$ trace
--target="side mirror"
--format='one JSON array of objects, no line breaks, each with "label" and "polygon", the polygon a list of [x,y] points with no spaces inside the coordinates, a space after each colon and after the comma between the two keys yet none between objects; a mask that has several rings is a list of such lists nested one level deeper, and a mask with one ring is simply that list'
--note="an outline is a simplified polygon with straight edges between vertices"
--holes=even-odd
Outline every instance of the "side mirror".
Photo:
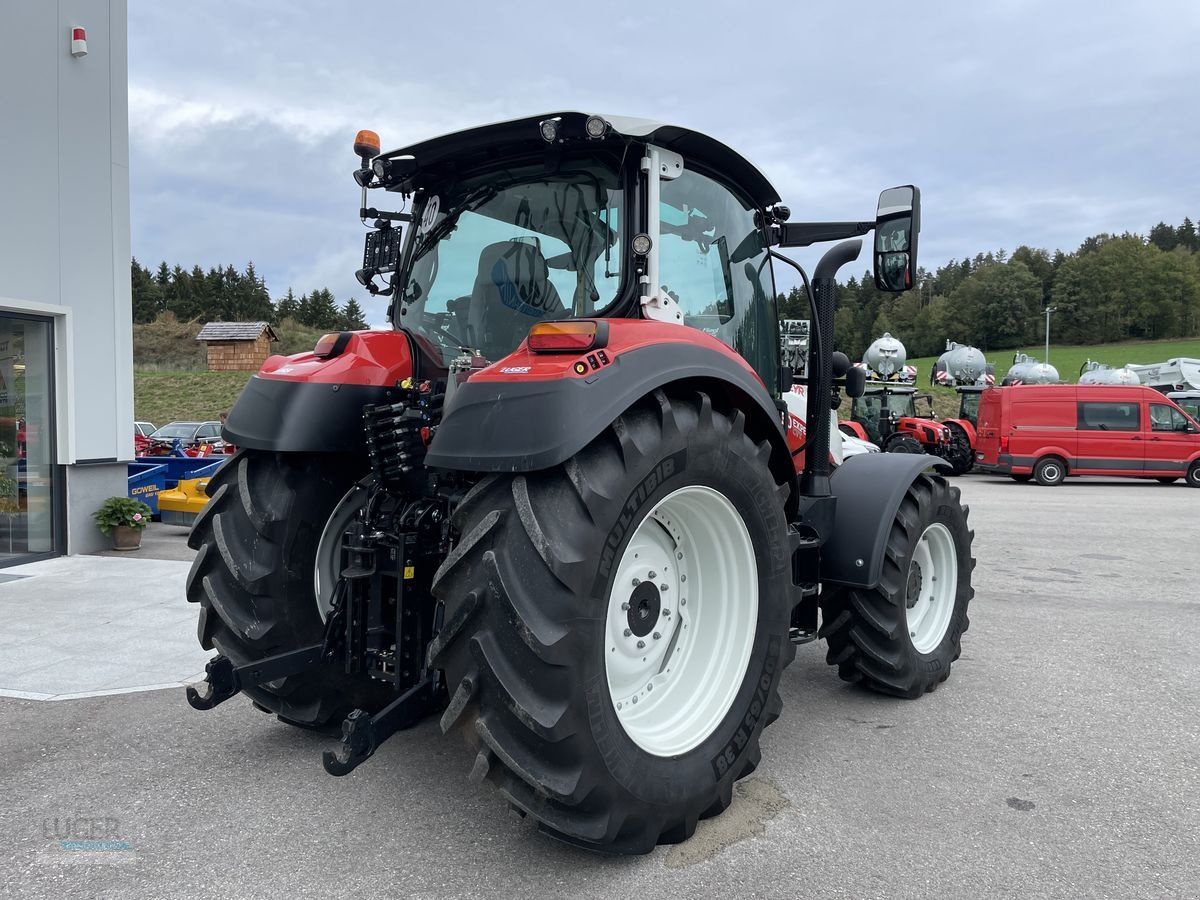
[{"label": "side mirror", "polygon": [[875,227],[874,278],[878,290],[890,292],[902,292],[914,287],[917,268],[917,243],[920,227],[920,193],[917,187],[910,185],[887,189],[880,194]]},{"label": "side mirror", "polygon": [[845,392],[848,397],[855,399],[863,396],[865,392],[866,382],[866,371],[858,367],[852,367],[845,373]]}]

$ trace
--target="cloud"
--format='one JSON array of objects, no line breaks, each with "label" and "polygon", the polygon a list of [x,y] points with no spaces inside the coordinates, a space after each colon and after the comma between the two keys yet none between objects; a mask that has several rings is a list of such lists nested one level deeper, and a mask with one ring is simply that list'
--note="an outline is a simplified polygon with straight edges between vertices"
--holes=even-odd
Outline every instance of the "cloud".
[{"label": "cloud", "polygon": [[560,108],[595,109],[674,121],[705,131],[756,160],[799,218],[869,218],[879,189],[892,184],[918,182],[925,202],[922,254],[925,266],[1019,243],[1070,250],[1096,231],[1148,230],[1157,220],[1200,219],[1192,157],[1200,139],[1193,94],[1200,72],[1193,43],[1200,26],[1200,5],[1182,0],[1143,7],[1011,0],[982,4],[912,3],[902,11],[859,5],[779,4],[754,14],[723,2],[611,3],[602,9],[535,1],[518,16],[498,16],[491,7],[452,3],[382,9],[277,0],[219,4],[131,4],[129,59],[133,249],[141,261],[209,265],[254,261],[274,296],[328,286],[342,302],[354,296],[377,317],[385,304],[367,300],[353,277],[362,241],[350,143],[358,128],[373,127],[391,147],[476,124]]}]

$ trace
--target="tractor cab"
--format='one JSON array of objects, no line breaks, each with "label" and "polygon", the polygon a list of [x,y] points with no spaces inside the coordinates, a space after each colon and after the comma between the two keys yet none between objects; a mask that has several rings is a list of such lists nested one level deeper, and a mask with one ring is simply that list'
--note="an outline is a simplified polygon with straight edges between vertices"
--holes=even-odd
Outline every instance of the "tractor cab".
[{"label": "tractor cab", "polygon": [[960,385],[956,389],[960,396],[959,418],[968,421],[974,427],[978,428],[978,415],[982,393],[990,387],[986,385]]},{"label": "tractor cab", "polygon": [[[740,155],[705,135],[648,121],[568,112],[468,130],[381,154],[369,135],[362,151],[363,221],[375,219],[357,278],[372,293],[390,296],[392,323],[414,335],[434,364],[447,369],[463,355],[492,364],[515,351],[535,324],[581,318],[647,318],[697,328],[741,354],[773,393],[779,389],[779,354],[772,271],[768,257],[777,194],[761,173]],[[366,189],[379,187],[398,196],[400,212],[366,209]]]}]

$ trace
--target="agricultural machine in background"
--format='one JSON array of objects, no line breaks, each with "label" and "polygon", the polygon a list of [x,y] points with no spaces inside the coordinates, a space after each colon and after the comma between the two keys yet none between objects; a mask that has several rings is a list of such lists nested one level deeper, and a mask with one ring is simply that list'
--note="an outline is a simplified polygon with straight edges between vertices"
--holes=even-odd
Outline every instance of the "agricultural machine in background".
[{"label": "agricultural machine in background", "polygon": [[[240,449],[207,485],[211,500],[194,524],[187,598],[200,606],[199,642],[218,651],[188,702],[207,710],[241,692],[285,722],[304,727],[341,726],[341,744],[322,758],[334,776],[354,771],[388,736],[432,713],[472,749],[471,779],[491,782],[515,809],[561,840],[608,852],[639,853],[690,837],[700,818],[719,814],[731,801],[734,783],[760,765],[760,733],[781,714],[780,679],[798,644],[821,637],[841,678],[887,694],[916,698],[944,681],[958,655],[972,589],[971,531],[957,489],[929,470],[943,464],[922,455],[862,454],[830,468],[828,421],[842,394],[861,394],[863,375],[832,347],[836,271],[860,254],[860,236],[873,231],[876,287],[901,292],[914,284],[920,195],[911,185],[883,191],[874,221],[794,224],[771,183],[742,156],[705,134],[660,123],[562,112],[467,130],[382,154],[373,132],[359,134],[361,217],[369,226],[359,281],[389,299],[394,330],[325,335],[311,353],[269,358],[229,413],[224,437]],[[805,282],[813,322],[805,377],[804,430],[786,416],[795,372],[780,365],[773,262],[796,268]],[[808,274],[775,249],[839,240]],[[392,209],[368,207],[368,189],[387,191]]]},{"label": "agricultural machine in background", "polygon": [[805,377],[810,346],[810,322],[806,320],[785,319],[780,321],[781,337],[781,364],[790,367],[794,374],[794,378],[801,379]]},{"label": "agricultural machine in background", "polygon": [[957,419],[947,419],[942,422],[951,430],[955,443],[961,447],[964,443],[970,450],[970,455],[965,472],[973,466],[978,424],[978,413],[982,392],[995,385],[995,375],[994,366],[986,362],[983,352],[977,347],[962,345],[947,339],[946,348],[936,362],[931,374],[931,383],[954,388],[961,400]]},{"label": "agricultural machine in background", "polygon": [[1141,383],[1164,393],[1177,392],[1200,391],[1200,359],[1188,358],[1177,358],[1158,363],[1145,365],[1139,364],[1126,364],[1125,369],[1134,373]]},{"label": "agricultural machine in background", "polygon": [[1012,365],[1002,381],[1002,386],[1008,386],[1024,384],[1056,384],[1061,382],[1057,369],[1047,362],[1042,362],[1022,352],[1017,352],[1014,356]]},{"label": "agricultural machine in background", "polygon": [[[961,429],[953,429],[935,420],[931,394],[917,394],[914,384],[917,369],[907,364],[904,344],[887,332],[869,346],[859,367],[866,372],[867,382],[863,395],[852,400],[850,421],[841,423],[840,427],[848,433],[879,445],[884,453],[928,454],[942,458],[948,463],[952,474],[963,474],[973,466],[973,453],[969,440]],[[928,412],[919,416],[916,406],[917,399],[928,405]]]},{"label": "agricultural machine in background", "polygon": [[1137,374],[1127,367],[1116,369],[1108,365],[1094,361],[1089,358],[1080,368],[1078,384],[1108,385],[1137,385],[1141,383]]}]

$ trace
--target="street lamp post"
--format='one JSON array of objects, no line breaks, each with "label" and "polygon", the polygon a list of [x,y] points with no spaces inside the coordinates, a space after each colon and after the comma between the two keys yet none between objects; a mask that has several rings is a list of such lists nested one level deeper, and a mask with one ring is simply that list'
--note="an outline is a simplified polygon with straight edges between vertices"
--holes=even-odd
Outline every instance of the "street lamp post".
[{"label": "street lamp post", "polygon": [[1045,338],[1045,354],[1044,361],[1048,366],[1049,362],[1048,357],[1049,356],[1050,334],[1050,317],[1051,313],[1056,311],[1056,307],[1047,306],[1045,310],[1046,319]]}]

